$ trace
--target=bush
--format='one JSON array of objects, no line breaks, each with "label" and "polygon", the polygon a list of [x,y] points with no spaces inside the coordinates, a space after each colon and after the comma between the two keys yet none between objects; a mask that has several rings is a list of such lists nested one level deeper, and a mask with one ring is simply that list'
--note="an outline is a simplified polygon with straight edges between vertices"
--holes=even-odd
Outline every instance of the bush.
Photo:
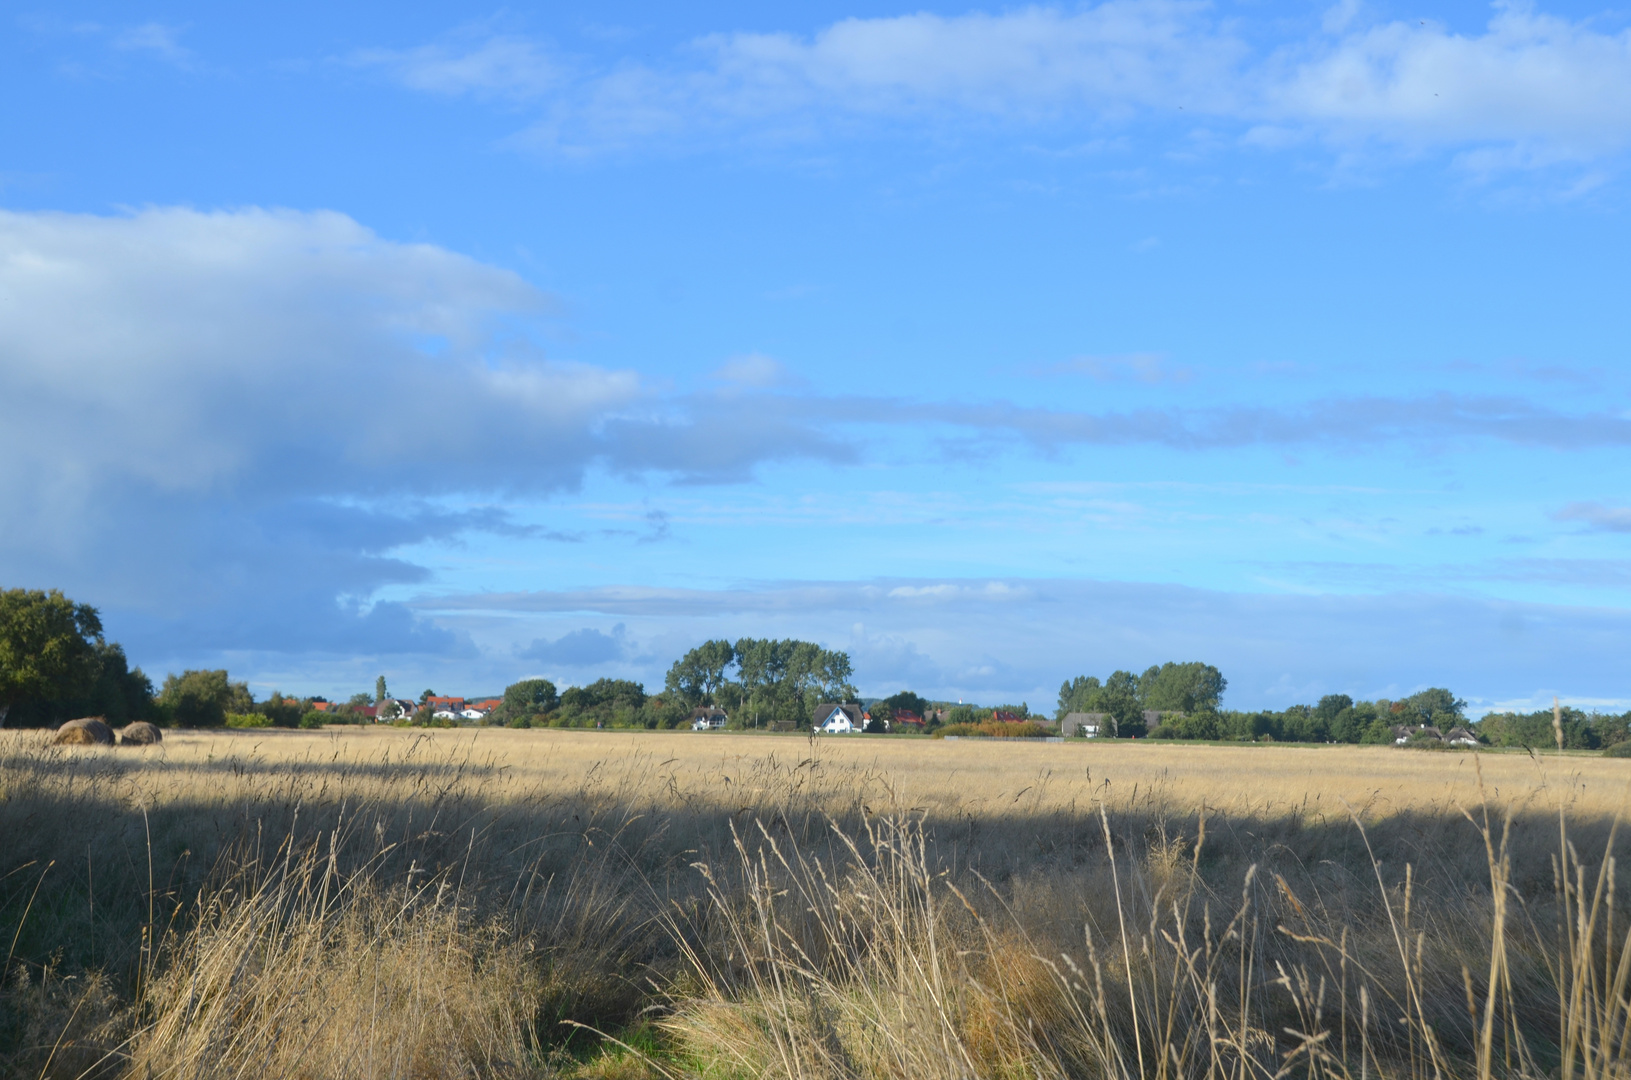
[{"label": "bush", "polygon": [[1618,758],[1627,757],[1631,757],[1631,740],[1616,743],[1606,748],[1603,752],[1603,756]]},{"label": "bush", "polygon": [[259,713],[227,713],[224,718],[224,725],[229,728],[260,728],[272,726],[271,718]]},{"label": "bush", "polygon": [[303,729],[321,729],[328,721],[328,714],[317,710],[310,710],[303,714],[298,722],[298,726]]},{"label": "bush", "polygon": [[292,728],[301,726],[305,711],[297,699],[284,697],[281,693],[274,691],[270,698],[256,709],[269,718],[273,726]]},{"label": "bush", "polygon": [[1015,723],[996,722],[948,724],[936,730],[931,737],[936,738],[944,738],[950,736],[965,737],[1030,738],[1045,737],[1051,733],[1043,725],[1030,721]]}]

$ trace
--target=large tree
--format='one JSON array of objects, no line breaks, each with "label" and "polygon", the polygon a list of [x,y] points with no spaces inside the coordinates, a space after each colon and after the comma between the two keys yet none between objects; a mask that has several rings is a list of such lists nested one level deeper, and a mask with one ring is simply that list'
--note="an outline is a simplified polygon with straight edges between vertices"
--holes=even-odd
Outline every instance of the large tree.
[{"label": "large tree", "polygon": [[720,639],[707,641],[688,652],[671,666],[665,681],[665,691],[678,697],[690,705],[715,705],[718,694],[727,681],[727,672],[736,658],[734,646],[727,640]]},{"label": "large tree", "polygon": [[51,702],[84,697],[100,673],[97,648],[104,645],[99,614],[93,606],[72,602],[58,590],[45,591],[14,589],[0,592],[0,727],[4,724],[11,707],[23,701]]},{"label": "large tree", "polygon": [[1112,732],[1117,737],[1125,738],[1143,736],[1148,729],[1143,719],[1139,676],[1127,671],[1117,670],[1108,677],[1098,697],[1098,710],[1109,714]]},{"label": "large tree", "polygon": [[1062,684],[1059,694],[1056,718],[1061,720],[1071,712],[1092,712],[1101,711],[1098,699],[1103,687],[1099,679],[1093,676],[1079,676]]},{"label": "large tree", "polygon": [[546,679],[538,678],[520,681],[507,687],[501,704],[495,713],[495,719],[500,722],[519,727],[528,726],[532,717],[542,715],[554,709],[558,703],[557,689],[553,683]]},{"label": "large tree", "polygon": [[191,728],[224,725],[227,713],[245,714],[253,711],[254,703],[246,682],[232,682],[224,669],[186,670],[180,675],[168,674],[158,697],[158,703],[177,726]]},{"label": "large tree", "polygon": [[1169,662],[1149,669],[1139,678],[1138,689],[1142,704],[1147,709],[1188,713],[1217,710],[1228,683],[1217,667],[1198,662],[1177,663]]}]

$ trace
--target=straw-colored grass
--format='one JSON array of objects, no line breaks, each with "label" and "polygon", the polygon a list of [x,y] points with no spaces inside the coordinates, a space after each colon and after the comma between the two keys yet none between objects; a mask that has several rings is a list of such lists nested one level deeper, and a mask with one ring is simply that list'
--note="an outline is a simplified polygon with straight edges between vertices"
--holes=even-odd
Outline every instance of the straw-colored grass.
[{"label": "straw-colored grass", "polygon": [[0,944],[9,946],[0,1011],[0,1075],[174,1077],[1043,1077],[1166,1078],[1618,1076],[1631,1033],[1631,909],[1613,875],[1628,766],[1600,757],[1295,748],[842,737],[350,729],[338,732],[174,732],[141,753],[52,745],[42,733],[0,733]]}]

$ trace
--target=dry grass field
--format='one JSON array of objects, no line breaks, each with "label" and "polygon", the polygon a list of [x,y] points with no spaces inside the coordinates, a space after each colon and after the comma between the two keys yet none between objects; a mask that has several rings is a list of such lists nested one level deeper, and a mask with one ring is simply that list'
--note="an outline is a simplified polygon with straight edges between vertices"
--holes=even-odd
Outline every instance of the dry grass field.
[{"label": "dry grass field", "polygon": [[7,1076],[274,1077],[1169,1077],[1618,1075],[1631,1029],[1631,908],[1613,874],[1631,762],[1590,756],[1330,748],[557,731],[360,729],[302,731],[171,732],[156,749],[57,748],[35,732],[0,732],[0,926],[8,950],[0,1010],[0,1073]]}]

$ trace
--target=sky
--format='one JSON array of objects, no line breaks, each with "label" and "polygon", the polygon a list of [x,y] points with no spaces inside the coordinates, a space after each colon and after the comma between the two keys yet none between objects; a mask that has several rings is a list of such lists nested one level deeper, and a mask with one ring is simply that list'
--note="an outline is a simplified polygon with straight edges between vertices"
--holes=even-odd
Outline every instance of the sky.
[{"label": "sky", "polygon": [[76,4],[0,4],[0,536],[0,587],[58,588],[101,609],[107,630],[149,674],[224,666],[256,691],[349,696],[385,674],[395,692],[490,693],[519,678],[638,678],[655,689],[673,658],[709,637],[798,637],[850,652],[859,691],[1052,708],[1061,681],[1175,660],[1215,663],[1229,680],[1226,707],[1272,709],[1338,692],[1369,700],[1442,685],[1482,708],[1631,707],[1631,302],[1631,13],[1590,3],[1142,2],[997,7],[804,4]]}]

